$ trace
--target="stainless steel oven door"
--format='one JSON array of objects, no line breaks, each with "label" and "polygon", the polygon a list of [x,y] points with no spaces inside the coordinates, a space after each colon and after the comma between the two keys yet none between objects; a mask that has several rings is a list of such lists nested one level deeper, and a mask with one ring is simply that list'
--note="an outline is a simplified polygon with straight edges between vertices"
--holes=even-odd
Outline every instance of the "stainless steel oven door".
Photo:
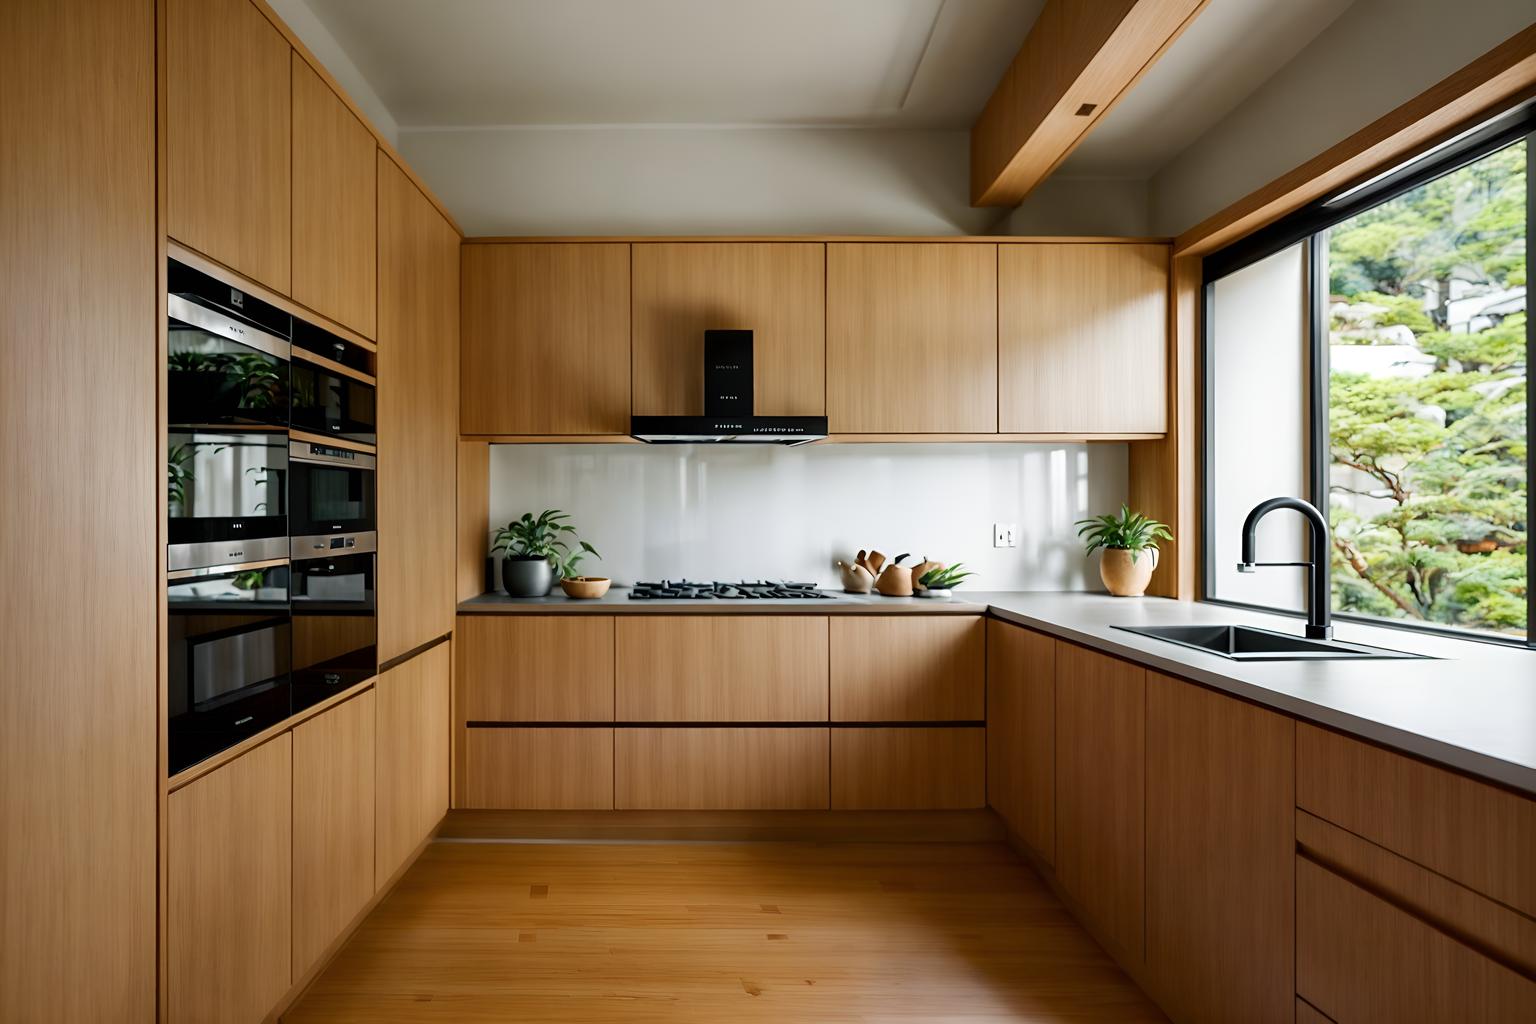
[{"label": "stainless steel oven door", "polygon": [[292,558],[313,557],[322,552],[360,549],[362,534],[371,537],[376,528],[374,456],[368,453],[297,440],[290,442],[290,489],[289,518]]},{"label": "stainless steel oven door", "polygon": [[200,426],[259,425],[286,428],[289,414],[290,341],[174,293],[167,296],[168,325],[167,410],[172,425]]},{"label": "stainless steel oven door", "polygon": [[287,509],[288,497],[289,443],[286,433],[227,432],[173,427],[167,433],[167,569],[173,571],[286,557],[289,553]]}]

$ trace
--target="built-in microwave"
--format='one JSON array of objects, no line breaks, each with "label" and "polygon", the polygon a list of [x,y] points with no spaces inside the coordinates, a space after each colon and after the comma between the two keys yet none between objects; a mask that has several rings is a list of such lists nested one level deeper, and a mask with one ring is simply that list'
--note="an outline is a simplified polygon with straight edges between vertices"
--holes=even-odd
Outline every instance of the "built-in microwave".
[{"label": "built-in microwave", "polygon": [[296,319],[293,326],[291,405],[291,427],[297,431],[366,444],[375,444],[377,434],[376,401],[371,352],[304,321]]},{"label": "built-in microwave", "polygon": [[288,557],[290,546],[287,521],[289,440],[286,432],[231,431],[173,426],[167,432],[167,569],[171,571]]},{"label": "built-in microwave", "polygon": [[293,663],[293,711],[302,710],[377,674],[377,645],[374,534],[352,538],[333,555],[292,561]]},{"label": "built-in microwave", "polygon": [[289,420],[290,348],[291,318],[285,313],[213,277],[172,260],[168,264],[167,411],[171,426],[204,427],[216,426],[286,428]]},{"label": "built-in microwave", "polygon": [[361,549],[365,534],[369,545],[376,526],[374,455],[365,452],[295,439],[289,445],[289,519],[292,557],[296,559]]},{"label": "built-in microwave", "polygon": [[293,650],[290,608],[290,572],[287,560],[182,570],[167,574],[167,717],[168,770],[172,775],[290,716],[291,661]]}]

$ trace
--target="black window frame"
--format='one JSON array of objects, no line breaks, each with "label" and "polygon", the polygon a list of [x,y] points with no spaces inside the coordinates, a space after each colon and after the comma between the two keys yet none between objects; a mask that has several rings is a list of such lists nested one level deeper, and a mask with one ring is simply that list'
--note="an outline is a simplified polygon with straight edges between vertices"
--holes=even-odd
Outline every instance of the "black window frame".
[{"label": "black window frame", "polygon": [[[1536,310],[1531,309],[1529,275],[1536,239],[1536,102],[1528,102],[1435,146],[1392,169],[1314,203],[1205,257],[1202,262],[1200,346],[1201,470],[1201,598],[1204,602],[1303,618],[1304,612],[1215,597],[1213,444],[1214,396],[1212,385],[1214,286],[1217,281],[1295,245],[1305,244],[1308,401],[1308,500],[1327,515],[1331,461],[1328,449],[1329,417],[1327,233],[1333,226],[1525,139],[1526,145],[1526,181],[1527,318],[1526,323],[1527,439],[1536,438],[1536,403],[1529,398],[1529,376],[1536,345]],[[1337,620],[1536,650],[1536,589],[1530,586],[1531,570],[1536,561],[1527,540],[1527,635],[1524,639],[1436,624],[1333,611]],[[1536,518],[1536,490],[1531,487],[1530,468],[1536,461],[1527,449],[1527,537]]]}]

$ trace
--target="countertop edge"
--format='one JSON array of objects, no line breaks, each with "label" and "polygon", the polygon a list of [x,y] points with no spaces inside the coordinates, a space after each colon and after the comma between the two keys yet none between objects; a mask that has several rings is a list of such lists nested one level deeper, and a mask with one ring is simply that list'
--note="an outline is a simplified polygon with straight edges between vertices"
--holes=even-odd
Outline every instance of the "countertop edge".
[{"label": "countertop edge", "polygon": [[1314,724],[1331,728],[1517,791],[1536,799],[1536,770],[1456,745],[1354,715],[1243,680],[1232,678],[1174,657],[1153,654],[1059,622],[989,604],[988,616],[1023,626],[1236,696]]}]

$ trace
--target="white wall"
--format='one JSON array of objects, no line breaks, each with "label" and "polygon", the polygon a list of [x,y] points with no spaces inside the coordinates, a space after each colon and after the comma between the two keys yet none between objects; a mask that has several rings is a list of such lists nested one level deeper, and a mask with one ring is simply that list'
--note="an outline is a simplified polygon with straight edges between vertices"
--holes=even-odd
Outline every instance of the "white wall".
[{"label": "white wall", "polygon": [[[551,507],[569,511],[577,528],[605,557],[582,568],[626,584],[638,579],[789,578],[836,586],[835,558],[851,561],[858,548],[877,548],[891,557],[906,552],[975,568],[974,588],[1018,590],[1101,590],[1095,561],[1084,558],[1072,524],[1088,515],[1117,510],[1126,495],[1127,447],[1123,445],[823,444],[802,447],[590,445],[492,445],[490,459],[490,514],[493,525]],[[997,550],[991,546],[993,522],[1018,523],[1017,547]]]},{"label": "white wall", "polygon": [[837,128],[716,128],[637,126],[402,130],[398,146],[407,160],[454,213],[468,235],[745,234],[840,233],[867,234],[980,234],[997,221],[1004,211],[971,208],[968,203],[968,133],[961,131],[896,131]]},{"label": "white wall", "polygon": [[1179,234],[1364,127],[1531,24],[1536,11],[1530,0],[1357,0],[1332,25],[1214,127],[1156,173],[1151,182],[1152,225],[1157,234]]},{"label": "white wall", "polygon": [[1151,234],[1149,186],[1145,180],[1052,178],[1040,184],[997,228],[998,233],[1014,235],[1094,235],[1147,236]]},{"label": "white wall", "polygon": [[397,122],[351,59],[304,0],[268,0],[272,8],[320,61],[384,137],[393,145],[399,140]]}]

